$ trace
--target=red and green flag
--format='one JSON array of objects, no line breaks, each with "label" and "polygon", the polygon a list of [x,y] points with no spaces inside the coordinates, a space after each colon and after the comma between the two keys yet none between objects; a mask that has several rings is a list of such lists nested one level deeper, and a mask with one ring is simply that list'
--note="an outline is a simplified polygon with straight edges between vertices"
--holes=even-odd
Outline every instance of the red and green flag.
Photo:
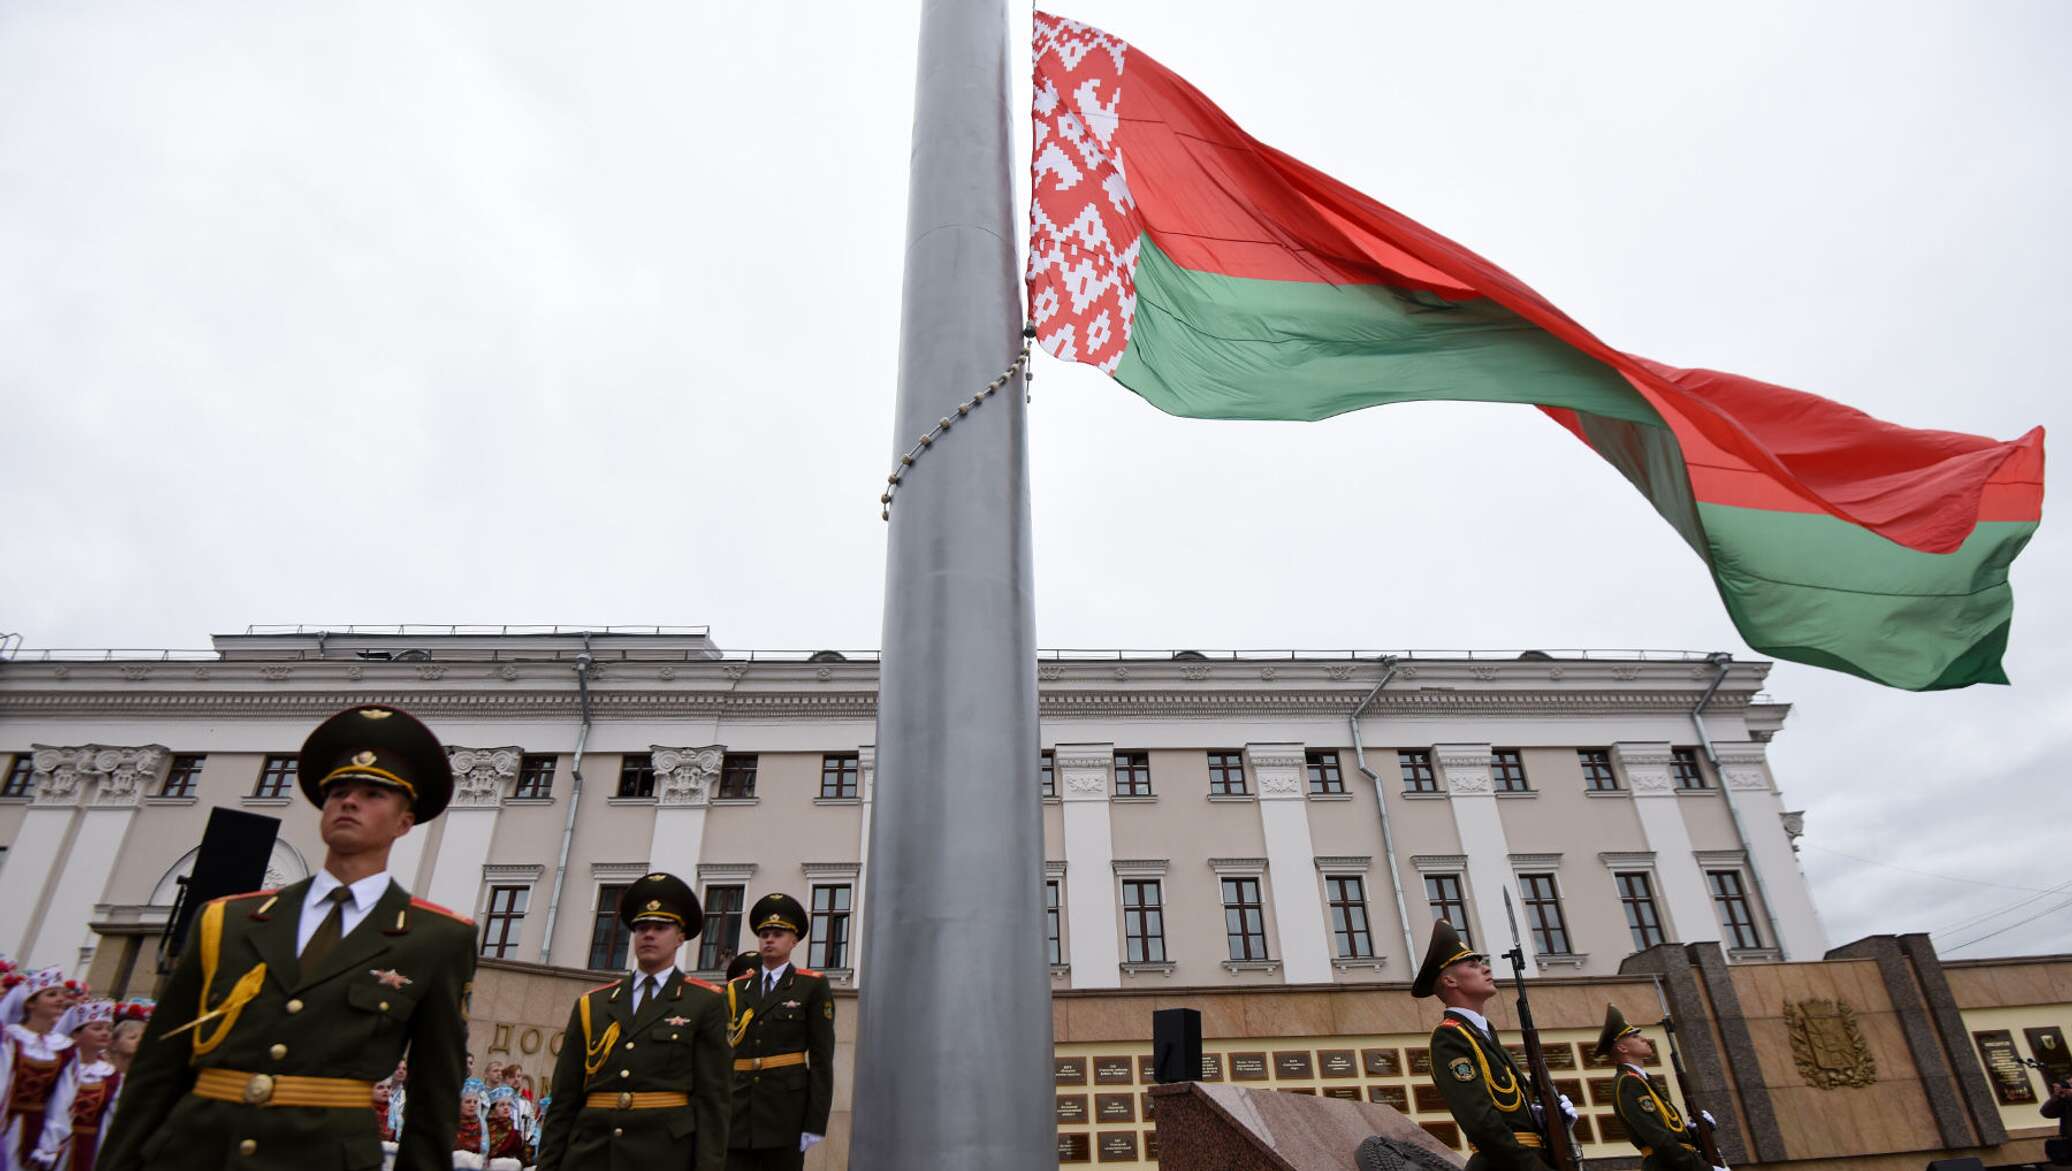
[{"label": "red and green flag", "polygon": [[1738,631],[1758,651],[1918,691],[2006,681],[2001,662],[2012,618],[2008,569],[2041,518],[2043,429],[2010,441],[1896,426],[1808,393],[1712,370],[1675,368],[1614,349],[1490,261],[1249,135],[1192,86],[1131,45],[1087,25],[1039,13],[1035,20],[1029,304],[1040,345],[1058,358],[1097,366],[1162,411],[1199,419],[1316,420],[1363,407],[1422,399],[1534,404],[1622,473],[1706,562]]}]

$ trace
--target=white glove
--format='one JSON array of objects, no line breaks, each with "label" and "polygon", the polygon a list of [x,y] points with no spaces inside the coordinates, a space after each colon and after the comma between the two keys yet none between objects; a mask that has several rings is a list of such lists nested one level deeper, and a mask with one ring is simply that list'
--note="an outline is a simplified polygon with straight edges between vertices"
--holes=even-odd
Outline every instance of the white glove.
[{"label": "white glove", "polygon": [[800,1133],[800,1150],[802,1154],[808,1151],[815,1145],[825,1140],[823,1135],[808,1133]]},{"label": "white glove", "polygon": [[1558,1096],[1559,1108],[1567,1123],[1572,1126],[1578,1120],[1578,1112],[1570,1100],[1564,1093]]},{"label": "white glove", "polygon": [[1729,1168],[1722,1166],[1715,1166],[1711,1171],[1729,1171]]},{"label": "white glove", "polygon": [[1716,1121],[1712,1115],[1707,1110],[1699,1109],[1698,1116],[1708,1128],[1716,1129],[1717,1125]]}]

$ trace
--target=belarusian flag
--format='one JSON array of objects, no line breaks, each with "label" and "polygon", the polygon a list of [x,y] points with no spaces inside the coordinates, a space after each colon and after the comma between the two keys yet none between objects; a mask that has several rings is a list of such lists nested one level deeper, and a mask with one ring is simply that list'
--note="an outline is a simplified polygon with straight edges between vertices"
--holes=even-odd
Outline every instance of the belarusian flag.
[{"label": "belarusian flag", "polygon": [[1719,372],[1673,368],[1612,349],[1509,274],[1470,251],[1248,135],[1193,87],[1132,46],[1081,23],[1036,15],[1029,302],[1041,346],[1060,359],[1096,365],[1165,412],[1199,418],[1313,420],[1380,403],[1439,399],[1533,403],[1587,444],[1634,484],[1707,563],[1739,632],[1758,651],[1917,690],[2006,681],[2000,662],[2013,612],[2007,570],[2041,518],[2043,430],[2011,442],[1895,426],[1811,394]]}]

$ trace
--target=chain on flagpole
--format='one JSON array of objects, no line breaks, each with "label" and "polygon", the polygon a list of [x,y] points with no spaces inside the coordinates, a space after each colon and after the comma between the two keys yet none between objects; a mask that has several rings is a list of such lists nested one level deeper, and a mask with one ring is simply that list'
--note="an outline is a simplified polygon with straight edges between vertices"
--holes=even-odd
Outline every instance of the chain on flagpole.
[{"label": "chain on flagpole", "polygon": [[1026,384],[1033,379],[1033,373],[1029,368],[1032,342],[1035,334],[1034,324],[1027,324],[1023,331],[1024,345],[1009,367],[970,398],[958,404],[954,416],[941,417],[935,426],[918,438],[917,443],[900,457],[898,464],[888,476],[886,489],[881,495],[881,520],[889,522],[889,514],[894,498],[906,475],[922,453],[930,448],[950,431],[956,421],[964,418],[1003,388],[1018,374],[1023,378],[1026,393]]}]

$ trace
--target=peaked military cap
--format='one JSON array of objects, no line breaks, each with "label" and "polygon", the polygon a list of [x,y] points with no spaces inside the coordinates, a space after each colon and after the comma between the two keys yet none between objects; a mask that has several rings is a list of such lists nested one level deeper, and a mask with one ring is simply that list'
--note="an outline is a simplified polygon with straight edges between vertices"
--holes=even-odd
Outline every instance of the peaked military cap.
[{"label": "peaked military cap", "polygon": [[725,981],[730,983],[734,980],[749,974],[761,965],[759,952],[751,950],[739,952],[726,966],[724,977]]},{"label": "peaked military cap", "polygon": [[687,939],[696,937],[702,930],[702,909],[693,891],[682,879],[665,872],[652,872],[636,880],[628,886],[620,900],[618,917],[628,928],[645,921],[665,922],[681,927]]},{"label": "peaked military cap", "polygon": [[1604,1059],[1611,1057],[1613,1046],[1622,1039],[1643,1033],[1640,1028],[1629,1025],[1617,1005],[1608,1005],[1604,1024],[1599,1036],[1594,1052],[1597,1057]]},{"label": "peaked military cap", "polygon": [[1414,997],[1423,998],[1435,995],[1439,978],[1454,964],[1470,960],[1486,961],[1486,956],[1470,947],[1462,941],[1455,927],[1443,918],[1436,921],[1424,961],[1416,976],[1411,990]]},{"label": "peaked military cap", "polygon": [[324,720],[306,739],[299,753],[298,785],[310,803],[322,806],[329,786],[343,780],[361,781],[401,791],[410,799],[416,822],[422,824],[439,816],[449,802],[454,780],[446,751],[430,730],[418,719],[399,708],[377,705],[348,708]]},{"label": "peaked military cap", "polygon": [[781,893],[771,893],[760,898],[752,909],[750,917],[751,930],[758,933],[772,927],[791,931],[796,936],[805,937],[808,919],[804,908],[794,897]]}]

